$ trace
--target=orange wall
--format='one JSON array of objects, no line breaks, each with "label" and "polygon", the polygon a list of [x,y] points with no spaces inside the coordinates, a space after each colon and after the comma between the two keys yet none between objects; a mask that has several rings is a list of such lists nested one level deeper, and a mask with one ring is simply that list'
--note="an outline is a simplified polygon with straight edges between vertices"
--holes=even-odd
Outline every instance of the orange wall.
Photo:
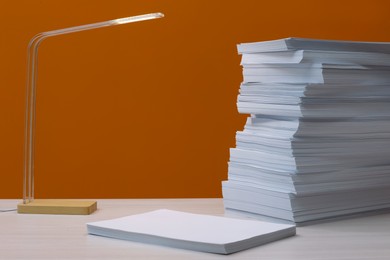
[{"label": "orange wall", "polygon": [[20,198],[22,194],[22,175],[26,49],[29,39],[39,32],[145,13],[161,11],[167,15],[164,19],[85,32],[49,39],[41,45],[38,84],[36,159],[36,197],[95,198],[209,197],[221,197],[221,181],[227,178],[228,148],[234,146],[235,131],[243,127],[245,116],[238,115],[235,103],[241,77],[241,71],[235,47],[237,43],[275,39],[292,36],[317,38],[374,41],[390,41],[390,1],[311,1],[245,1],[220,1],[200,0],[196,1],[94,0],[77,1],[73,0],[41,1],[20,0],[0,2],[0,73],[0,177],[1,183],[0,198]]}]

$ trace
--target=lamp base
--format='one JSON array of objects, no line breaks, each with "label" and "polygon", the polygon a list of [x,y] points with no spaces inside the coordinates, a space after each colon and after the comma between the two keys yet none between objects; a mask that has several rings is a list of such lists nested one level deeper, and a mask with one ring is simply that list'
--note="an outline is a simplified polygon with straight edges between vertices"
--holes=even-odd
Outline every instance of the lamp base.
[{"label": "lamp base", "polygon": [[70,200],[54,199],[36,199],[32,201],[25,204],[21,203],[17,205],[17,209],[18,213],[27,214],[48,214],[71,215],[88,215],[96,211],[97,207],[97,201]]}]

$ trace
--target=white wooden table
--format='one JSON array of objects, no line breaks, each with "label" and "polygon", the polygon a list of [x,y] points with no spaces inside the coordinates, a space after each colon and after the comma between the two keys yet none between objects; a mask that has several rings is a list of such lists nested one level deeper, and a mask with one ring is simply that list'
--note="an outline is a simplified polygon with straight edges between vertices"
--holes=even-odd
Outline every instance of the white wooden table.
[{"label": "white wooden table", "polygon": [[[183,259],[188,260],[197,259],[297,259],[301,260],[306,259],[314,260],[323,259],[349,259],[353,260],[364,259],[390,259],[390,214],[385,214],[338,221],[297,228],[297,236],[275,242],[227,256],[143,244],[88,235],[86,231],[86,223],[89,222],[135,214],[162,208],[214,215],[224,215],[222,199],[127,199],[125,200],[98,200],[98,211],[91,215],[85,216],[37,215],[18,214],[14,211],[0,213],[0,259]],[[19,200],[0,200],[0,209],[15,208]]]}]

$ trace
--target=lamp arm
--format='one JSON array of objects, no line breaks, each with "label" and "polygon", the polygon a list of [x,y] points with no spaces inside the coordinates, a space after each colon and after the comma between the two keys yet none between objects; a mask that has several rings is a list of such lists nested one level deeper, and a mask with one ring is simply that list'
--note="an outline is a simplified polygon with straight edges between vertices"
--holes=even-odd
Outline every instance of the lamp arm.
[{"label": "lamp arm", "polygon": [[77,32],[111,26],[159,18],[165,17],[162,13],[153,13],[122,18],[101,22],[66,28],[62,29],[44,32],[35,35],[29,42],[27,50],[27,69],[26,92],[26,102],[25,123],[24,150],[23,199],[24,204],[34,200],[34,161],[35,133],[36,111],[36,84],[38,64],[38,49],[43,40],[50,37]]}]

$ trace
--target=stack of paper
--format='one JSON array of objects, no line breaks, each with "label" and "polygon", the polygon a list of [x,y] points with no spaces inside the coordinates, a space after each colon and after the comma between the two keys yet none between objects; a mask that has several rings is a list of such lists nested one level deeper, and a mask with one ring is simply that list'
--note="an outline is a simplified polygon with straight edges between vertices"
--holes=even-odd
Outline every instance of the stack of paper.
[{"label": "stack of paper", "polygon": [[237,104],[240,113],[251,114],[243,130],[236,133],[236,148],[231,149],[228,177],[228,181],[222,182],[225,208],[277,218],[303,224],[325,219],[390,208],[390,43],[380,43],[314,40],[294,38],[273,41],[243,44],[238,45],[238,50],[242,55],[243,77]]},{"label": "stack of paper", "polygon": [[278,224],[258,221],[237,219],[188,213],[164,209],[140,214],[114,219],[95,222],[87,224],[88,233],[90,234],[144,243],[187,249],[206,252],[224,254],[228,254],[264,244],[287,237],[295,235],[296,230],[294,225]]}]

